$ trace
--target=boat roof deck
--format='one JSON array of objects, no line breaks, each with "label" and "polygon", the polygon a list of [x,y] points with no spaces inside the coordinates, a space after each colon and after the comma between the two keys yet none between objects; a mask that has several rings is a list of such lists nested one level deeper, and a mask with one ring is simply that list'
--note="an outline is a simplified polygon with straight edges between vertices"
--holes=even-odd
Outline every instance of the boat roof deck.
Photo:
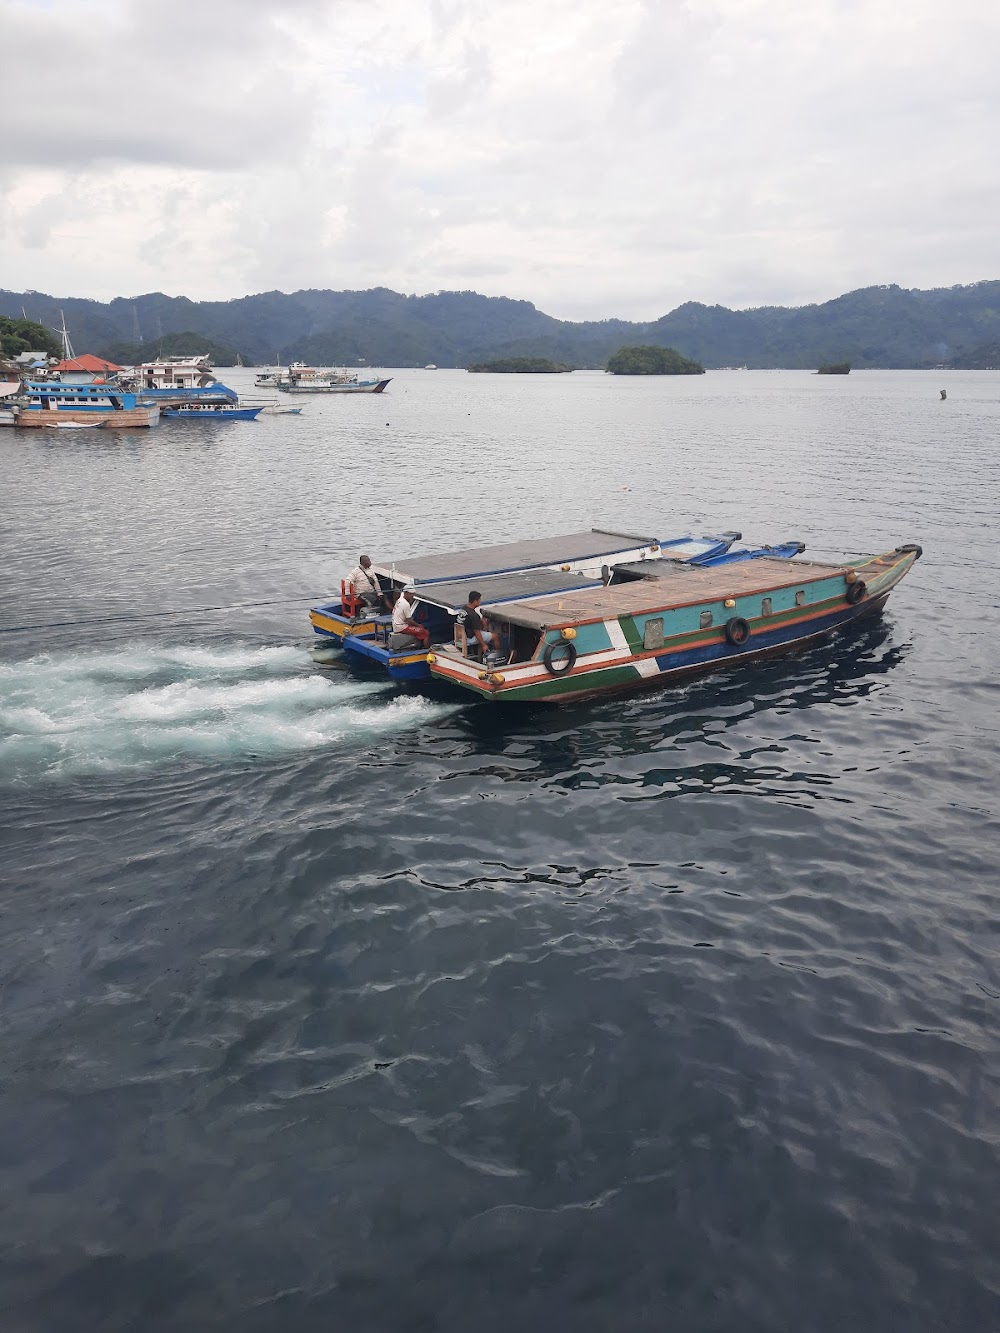
[{"label": "boat roof deck", "polygon": [[614,563],[610,566],[616,573],[620,572],[637,578],[654,581],[668,579],[680,575],[686,575],[695,571],[700,567],[687,560],[667,557],[661,557],[641,561]]},{"label": "boat roof deck", "polygon": [[481,594],[483,608],[522,599],[567,593],[603,586],[600,578],[592,579],[578,573],[555,571],[544,568],[519,572],[419,585],[416,590],[417,600],[432,603],[454,612],[465,606],[470,592],[474,590]]},{"label": "boat roof deck", "polygon": [[565,535],[532,539],[441,554],[428,554],[388,561],[372,561],[375,572],[398,581],[413,583],[476,577],[505,573],[537,566],[555,565],[590,558],[594,559],[642,546],[658,544],[658,538],[649,534],[627,534],[594,529]]},{"label": "boat roof deck", "polygon": [[692,567],[674,585],[655,578],[615,585],[595,587],[556,596],[541,597],[503,608],[502,618],[516,624],[542,629],[550,626],[601,620],[619,616],[652,613],[672,607],[772,591],[789,586],[800,586],[847,571],[846,567],[797,559],[760,558],[718,567]]}]

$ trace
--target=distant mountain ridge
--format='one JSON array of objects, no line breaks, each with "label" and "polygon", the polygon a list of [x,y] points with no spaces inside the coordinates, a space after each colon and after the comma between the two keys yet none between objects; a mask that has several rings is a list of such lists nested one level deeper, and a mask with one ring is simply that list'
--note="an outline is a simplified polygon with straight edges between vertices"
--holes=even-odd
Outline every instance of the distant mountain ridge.
[{"label": "distant mountain ridge", "polygon": [[0,315],[22,316],[57,328],[64,313],[75,347],[120,361],[153,358],[165,342],[180,347],[189,338],[203,341],[220,365],[239,357],[248,365],[297,360],[318,364],[409,366],[458,366],[510,357],[544,357],[579,368],[601,368],[624,343],[671,347],[708,367],[743,365],[753,368],[814,368],[822,363],[850,361],[854,367],[917,368],[933,366],[1000,367],[1000,280],[987,280],[969,285],[923,291],[891,285],[859,289],[817,305],[736,310],[688,301],[654,322],[615,320],[572,322],[549,317],[527,301],[485,296],[469,291],[408,296],[382,288],[359,291],[304,290],[288,294],[273,291],[222,302],[202,302],[156,293],[106,302],[0,289]]}]

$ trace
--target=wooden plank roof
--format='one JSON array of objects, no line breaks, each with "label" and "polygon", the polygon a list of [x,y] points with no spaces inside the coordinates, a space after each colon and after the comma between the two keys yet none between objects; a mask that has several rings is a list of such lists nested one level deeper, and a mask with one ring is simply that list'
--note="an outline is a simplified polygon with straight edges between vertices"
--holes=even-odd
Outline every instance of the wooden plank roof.
[{"label": "wooden plank roof", "polygon": [[494,616],[533,628],[582,623],[626,615],[649,614],[679,606],[716,602],[724,598],[766,593],[789,586],[799,587],[846,571],[846,566],[794,559],[758,558],[717,567],[691,568],[686,576],[677,579],[645,580],[593,588],[523,601],[494,611]]}]

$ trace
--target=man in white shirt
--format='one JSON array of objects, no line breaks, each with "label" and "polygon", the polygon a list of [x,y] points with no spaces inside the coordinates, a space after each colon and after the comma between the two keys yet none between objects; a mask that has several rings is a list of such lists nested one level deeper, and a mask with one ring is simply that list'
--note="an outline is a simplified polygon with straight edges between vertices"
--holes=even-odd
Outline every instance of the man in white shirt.
[{"label": "man in white shirt", "polygon": [[394,605],[392,615],[392,637],[390,647],[406,647],[411,645],[400,641],[408,636],[417,640],[419,646],[425,649],[429,647],[430,634],[426,627],[415,619],[416,611],[416,598],[413,588],[406,588],[400,595]]},{"label": "man in white shirt", "polygon": [[370,607],[380,607],[382,600],[382,591],[378,578],[371,569],[371,559],[366,553],[359,556],[359,563],[352,571],[348,577],[347,582],[353,586],[354,594],[363,605]]}]

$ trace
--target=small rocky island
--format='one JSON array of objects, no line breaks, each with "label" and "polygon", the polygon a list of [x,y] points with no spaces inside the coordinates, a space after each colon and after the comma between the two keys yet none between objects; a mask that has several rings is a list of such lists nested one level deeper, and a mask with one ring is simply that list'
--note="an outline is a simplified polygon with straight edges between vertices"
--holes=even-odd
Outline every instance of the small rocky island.
[{"label": "small rocky island", "polygon": [[851,361],[845,361],[843,362],[820,365],[816,373],[823,375],[846,375],[850,373],[851,369]]},{"label": "small rocky island", "polygon": [[466,369],[471,373],[501,373],[546,374],[567,373],[572,371],[573,367],[541,357],[522,357],[505,358],[483,363],[471,364]]},{"label": "small rocky island", "polygon": [[607,372],[616,375],[692,375],[705,373],[705,368],[699,363],[684,357],[673,348],[654,346],[621,347],[607,362]]}]

